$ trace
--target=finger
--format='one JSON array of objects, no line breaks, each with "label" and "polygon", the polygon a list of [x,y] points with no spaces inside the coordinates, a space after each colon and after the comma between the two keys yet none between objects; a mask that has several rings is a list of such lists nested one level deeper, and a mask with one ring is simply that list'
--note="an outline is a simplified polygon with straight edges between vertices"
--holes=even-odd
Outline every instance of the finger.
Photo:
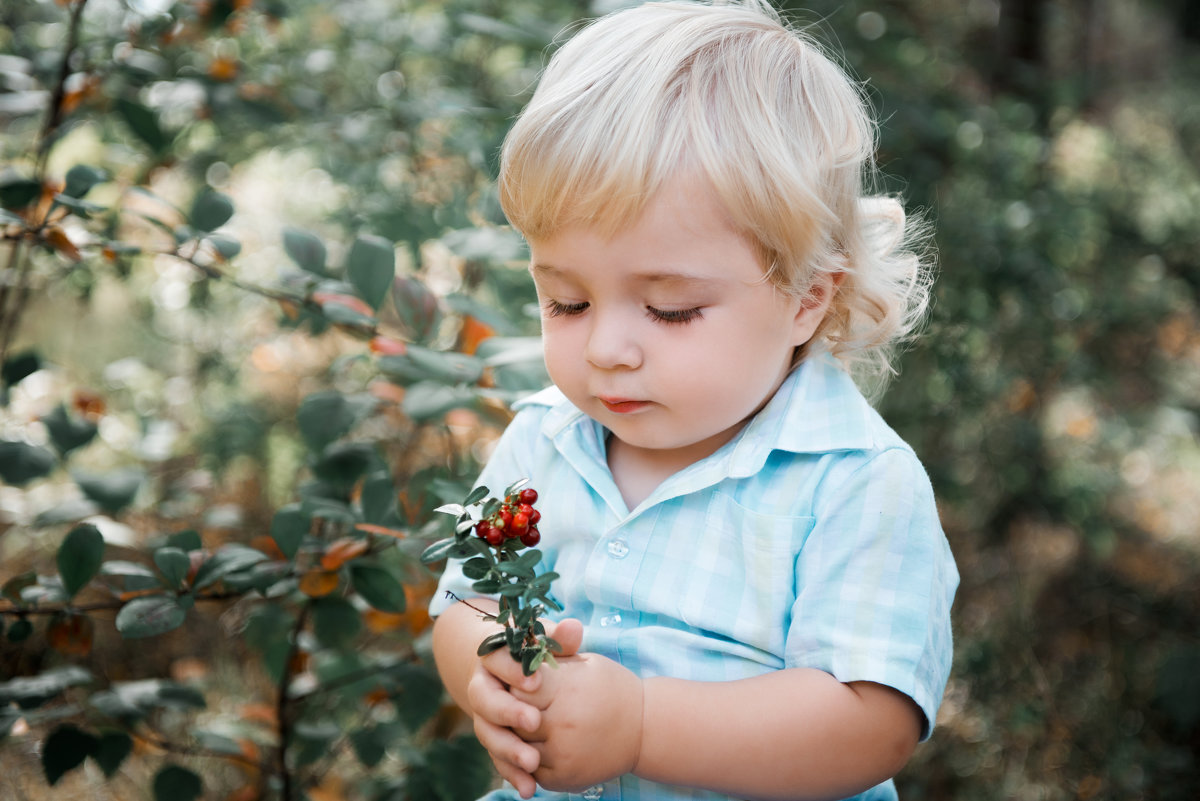
[{"label": "finger", "polygon": [[499,760],[493,757],[492,761],[496,770],[500,777],[511,784],[524,800],[530,798],[536,790],[536,780],[527,772],[503,760]]},{"label": "finger", "polygon": [[583,625],[581,621],[570,617],[559,622],[555,627],[552,636],[562,648],[561,656],[571,656],[577,654],[582,643],[583,631]]},{"label": "finger", "polygon": [[467,688],[467,699],[474,717],[483,719],[496,726],[533,730],[540,726],[541,713],[538,708],[512,695],[499,680],[481,667],[472,677]]},{"label": "finger", "polygon": [[484,719],[477,717],[474,722],[474,728],[477,739],[496,763],[507,763],[515,773],[523,773],[530,778],[540,764],[540,755],[535,747],[521,740],[512,730],[498,726]]},{"label": "finger", "polygon": [[540,687],[541,679],[537,672],[529,677],[524,674],[521,663],[513,659],[507,649],[501,649],[484,656],[480,661],[485,670],[507,686],[521,689],[527,692],[534,692]]}]

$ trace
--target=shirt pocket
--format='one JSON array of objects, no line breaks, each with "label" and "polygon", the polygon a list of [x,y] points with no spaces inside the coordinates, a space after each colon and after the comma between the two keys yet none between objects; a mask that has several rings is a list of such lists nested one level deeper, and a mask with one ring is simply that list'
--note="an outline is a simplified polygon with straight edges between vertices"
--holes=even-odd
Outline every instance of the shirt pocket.
[{"label": "shirt pocket", "polygon": [[783,660],[785,640],[796,595],[796,559],[815,523],[815,518],[767,514],[747,508],[728,495],[714,492],[700,531],[695,538],[677,596],[679,617],[690,626],[750,647]]}]

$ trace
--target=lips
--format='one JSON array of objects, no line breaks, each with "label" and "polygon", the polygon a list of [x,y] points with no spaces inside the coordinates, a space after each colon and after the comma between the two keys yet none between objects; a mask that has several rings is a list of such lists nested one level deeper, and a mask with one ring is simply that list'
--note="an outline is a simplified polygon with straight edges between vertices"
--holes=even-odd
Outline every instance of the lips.
[{"label": "lips", "polygon": [[617,414],[628,414],[633,413],[650,406],[650,402],[621,398],[599,397],[598,399],[608,411]]}]

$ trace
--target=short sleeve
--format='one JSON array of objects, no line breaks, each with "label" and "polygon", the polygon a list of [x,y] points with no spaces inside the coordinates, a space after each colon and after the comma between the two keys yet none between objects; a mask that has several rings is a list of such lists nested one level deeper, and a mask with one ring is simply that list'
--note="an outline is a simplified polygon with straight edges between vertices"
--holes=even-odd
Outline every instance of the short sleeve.
[{"label": "short sleeve", "polygon": [[786,665],[823,669],[842,682],[869,681],[893,687],[913,699],[925,715],[922,740],[930,735],[949,674],[952,654],[950,609],[959,576],[941,526],[928,476],[913,453],[905,448],[891,448],[863,460],[847,459],[824,478],[814,511],[818,520],[796,559],[797,592],[785,648]]},{"label": "short sleeve", "polygon": [[[529,476],[529,467],[522,457],[530,451],[529,444],[539,434],[540,424],[545,411],[545,407],[535,406],[521,410],[503,433],[487,463],[476,481],[476,486],[486,486],[495,494],[515,481]],[[462,574],[462,560],[449,559],[429,607],[430,616],[437,617],[454,602],[450,593],[459,598],[467,598],[478,595],[472,588],[473,581]]]}]

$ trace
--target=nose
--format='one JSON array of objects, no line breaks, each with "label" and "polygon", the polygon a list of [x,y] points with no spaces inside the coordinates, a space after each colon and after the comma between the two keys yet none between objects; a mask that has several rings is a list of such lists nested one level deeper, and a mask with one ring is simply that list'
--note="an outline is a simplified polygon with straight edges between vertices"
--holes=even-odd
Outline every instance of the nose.
[{"label": "nose", "polygon": [[643,360],[643,352],[639,342],[637,321],[625,319],[621,315],[613,313],[604,314],[597,309],[591,317],[591,325],[585,347],[584,357],[595,367],[603,369],[635,368],[640,366]]}]

